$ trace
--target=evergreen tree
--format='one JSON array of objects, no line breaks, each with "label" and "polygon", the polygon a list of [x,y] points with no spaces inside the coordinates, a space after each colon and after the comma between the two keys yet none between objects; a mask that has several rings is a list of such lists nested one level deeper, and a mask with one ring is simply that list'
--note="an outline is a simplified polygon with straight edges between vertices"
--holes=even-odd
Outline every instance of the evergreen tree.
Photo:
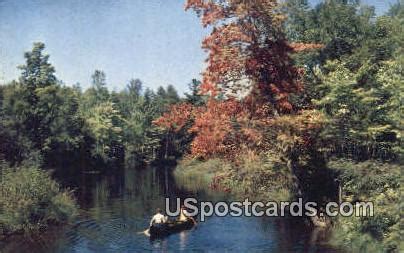
[{"label": "evergreen tree", "polygon": [[205,102],[205,97],[199,93],[199,91],[201,83],[200,81],[196,79],[192,79],[190,83],[188,85],[190,92],[191,93],[185,93],[185,97],[186,97],[185,101],[191,104],[196,106],[200,106],[204,104]]},{"label": "evergreen tree", "polygon": [[100,103],[108,101],[109,95],[106,82],[106,76],[104,72],[99,70],[95,70],[95,71],[91,78],[92,78],[92,87],[94,88],[95,92],[95,98],[97,103]]}]

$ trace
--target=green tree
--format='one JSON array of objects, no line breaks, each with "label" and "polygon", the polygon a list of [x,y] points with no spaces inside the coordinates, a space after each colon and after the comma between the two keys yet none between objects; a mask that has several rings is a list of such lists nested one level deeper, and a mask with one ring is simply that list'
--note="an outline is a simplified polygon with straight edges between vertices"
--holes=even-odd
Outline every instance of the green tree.
[{"label": "green tree", "polygon": [[[78,114],[78,94],[70,88],[62,87],[57,80],[53,66],[49,62],[49,56],[44,54],[45,45],[42,43],[34,43],[32,51],[25,53],[26,64],[19,67],[22,71],[19,83],[16,82],[5,88],[7,94],[2,106],[4,115],[7,120],[3,121],[7,128],[15,130],[9,131],[10,136],[14,136],[12,132],[19,136],[20,147],[29,146],[32,144],[33,148],[39,151],[47,164],[51,161],[57,161],[55,155],[77,150],[81,144],[82,140],[81,130],[82,122]],[[67,156],[65,154],[57,157],[62,158]],[[13,155],[17,161],[24,157],[19,158]]]},{"label": "green tree", "polygon": [[336,61],[329,62],[326,66],[328,74],[319,74],[322,78],[323,82],[320,87],[323,97],[316,102],[320,109],[324,111],[329,118],[329,127],[325,129],[330,143],[334,144],[333,148],[337,155],[341,155],[358,160],[365,160],[371,158],[379,158],[387,160],[395,159],[397,154],[394,149],[398,147],[399,127],[399,121],[394,120],[397,118],[396,112],[400,111],[400,101],[399,97],[403,90],[400,84],[404,73],[397,62],[385,62],[377,72],[373,80],[364,79],[363,75],[366,75],[374,66],[370,64],[364,65],[356,72],[352,72],[341,63]]},{"label": "green tree", "polygon": [[168,104],[174,104],[179,102],[180,100],[178,93],[174,86],[170,84],[170,85],[167,86],[166,90],[165,103]]},{"label": "green tree", "polygon": [[107,101],[109,97],[109,95],[106,82],[106,76],[104,72],[100,70],[95,70],[94,74],[92,76],[92,87],[95,89],[96,101],[100,103]]},{"label": "green tree", "polygon": [[51,91],[57,84],[57,80],[53,66],[49,62],[49,55],[42,54],[45,48],[45,44],[37,42],[39,43],[34,43],[32,51],[24,53],[26,64],[18,67],[22,70],[20,81],[22,88],[22,99],[25,103],[25,106],[18,112],[23,119],[22,123],[25,129],[24,129],[36,147],[36,148],[41,149],[46,137],[49,133],[49,128],[45,123],[48,111],[44,108],[39,108],[38,105],[40,98],[43,94],[38,94],[39,91],[49,88]]},{"label": "green tree", "polygon": [[112,102],[108,101],[91,108],[86,119],[88,130],[95,142],[92,152],[94,157],[101,157],[105,161],[109,161],[112,159],[122,159],[123,154],[122,153],[122,118],[119,111],[115,109],[115,105]]},{"label": "green tree", "polygon": [[358,5],[358,1],[346,1],[334,0],[324,1],[315,6],[315,8],[310,9],[307,1],[292,0],[288,0],[285,4],[284,12],[288,18],[285,24],[286,33],[289,39],[294,42],[312,42],[323,44],[324,47],[319,54],[312,54],[312,53],[300,60],[302,65],[307,65],[310,67],[320,64],[324,64],[327,60],[338,59],[350,55],[356,50],[361,48],[367,37],[371,35],[373,28],[372,21],[375,16],[374,7]]},{"label": "green tree", "polygon": [[131,79],[128,84],[127,87],[128,92],[131,97],[135,98],[140,97],[143,86],[142,81],[139,79]]},{"label": "green tree", "polygon": [[315,39],[311,35],[313,28],[311,22],[310,10],[310,6],[307,0],[286,0],[283,6],[283,11],[286,15],[287,19],[285,23],[285,31],[286,35],[290,41],[297,42],[311,42]]},{"label": "green tree", "polygon": [[192,79],[188,86],[190,93],[185,93],[185,101],[195,106],[200,106],[204,104],[206,99],[205,98],[207,97],[205,97],[199,93],[199,91],[201,83],[200,81],[196,79]]},{"label": "green tree", "polygon": [[31,140],[25,130],[24,124],[25,118],[22,110],[25,108],[30,108],[27,102],[21,99],[24,90],[21,84],[14,81],[9,84],[4,86],[0,86],[0,100],[1,104],[0,111],[0,160],[3,159],[11,165],[13,166],[22,162],[23,162],[29,165],[35,165],[40,164],[42,160],[38,149],[35,148]]}]

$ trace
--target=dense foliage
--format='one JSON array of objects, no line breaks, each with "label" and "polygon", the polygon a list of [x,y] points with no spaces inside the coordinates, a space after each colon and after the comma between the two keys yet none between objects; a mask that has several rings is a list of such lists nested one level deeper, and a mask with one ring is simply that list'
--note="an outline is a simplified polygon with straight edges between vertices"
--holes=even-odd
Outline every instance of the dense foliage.
[{"label": "dense foliage", "polygon": [[[371,250],[398,251],[399,222],[396,203],[400,190],[398,181],[388,183],[388,178],[396,178],[403,154],[402,144],[403,132],[402,124],[403,70],[403,3],[396,3],[386,15],[376,17],[374,7],[361,5],[356,1],[323,1],[312,9],[307,1],[288,0],[279,4],[275,1],[219,1],[187,0],[186,9],[194,9],[204,25],[212,27],[211,33],[204,40],[202,46],[209,54],[199,93],[206,96],[206,104],[177,105],[176,113],[166,113],[154,123],[166,129],[185,129],[194,136],[191,143],[190,163],[184,161],[179,168],[178,175],[193,174],[184,170],[199,171],[206,167],[216,189],[254,197],[261,196],[278,199],[280,192],[286,192],[281,198],[301,197],[305,200],[317,201],[321,204],[327,201],[375,201],[378,207],[385,206],[379,214],[372,218],[350,220],[342,219],[325,220],[325,224],[333,224],[340,240],[335,240],[351,250],[364,249]],[[212,172],[209,159],[224,161],[227,165]],[[328,164],[333,158],[345,159],[335,163]],[[365,187],[351,188],[356,182]],[[178,113],[179,108],[186,108],[186,113]]]},{"label": "dense foliage", "polygon": [[27,167],[28,168],[2,169],[2,180],[0,184],[0,235],[10,234],[16,232],[30,232],[44,229],[51,224],[67,222],[77,214],[77,209],[71,193],[66,191],[62,191],[57,183],[53,180],[48,173],[40,169]]},{"label": "dense foliage", "polygon": [[[83,92],[79,85],[65,86],[55,75],[55,69],[49,62],[49,56],[44,54],[45,44],[35,42],[32,51],[25,53],[26,64],[19,67],[22,71],[20,80],[0,87],[0,118],[0,134],[2,141],[0,145],[0,157],[12,166],[24,163],[41,165],[48,167],[71,162],[77,160],[85,162],[99,161],[95,164],[122,162],[125,158],[129,161],[138,158],[158,159],[167,156],[167,152],[172,152],[168,155],[177,155],[172,147],[168,150],[162,149],[170,141],[163,130],[153,125],[152,121],[169,109],[168,105],[178,103],[180,99],[174,87],[170,85],[166,88],[160,87],[157,92],[147,89],[143,91],[142,82],[138,79],[130,81],[126,88],[120,92],[108,92],[106,78],[104,71],[96,70],[93,75],[91,87]],[[194,95],[189,95],[189,99],[198,98]]]}]

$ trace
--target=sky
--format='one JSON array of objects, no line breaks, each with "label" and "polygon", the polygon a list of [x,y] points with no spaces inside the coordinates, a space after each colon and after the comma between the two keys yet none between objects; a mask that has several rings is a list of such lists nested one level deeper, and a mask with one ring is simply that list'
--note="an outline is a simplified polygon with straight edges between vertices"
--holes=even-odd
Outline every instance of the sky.
[{"label": "sky", "polygon": [[[31,50],[33,42],[42,41],[46,46],[46,53],[50,55],[50,61],[55,67],[57,77],[67,85],[78,83],[84,88],[89,88],[91,81],[91,74],[97,69],[102,70],[106,73],[108,86],[111,90],[122,90],[131,78],[138,78],[142,80],[145,87],[155,89],[159,86],[174,85],[181,93],[187,91],[187,84],[194,78],[199,78],[205,64],[206,53],[201,49],[201,41],[209,32],[201,27],[201,23],[193,11],[184,11],[184,0],[0,0],[0,84],[6,83],[14,79],[18,79],[20,72],[16,67],[24,63],[23,52]],[[363,0],[362,3],[376,6],[377,15],[384,13],[395,0]],[[311,0],[312,6],[321,0]]]}]

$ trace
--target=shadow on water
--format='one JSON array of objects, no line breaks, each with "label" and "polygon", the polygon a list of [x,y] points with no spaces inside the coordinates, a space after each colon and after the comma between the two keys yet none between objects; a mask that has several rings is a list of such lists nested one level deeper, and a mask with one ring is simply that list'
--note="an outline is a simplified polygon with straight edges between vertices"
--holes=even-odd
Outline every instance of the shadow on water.
[{"label": "shadow on water", "polygon": [[[217,199],[224,196],[212,196],[211,193],[186,191],[176,184],[168,168],[161,168],[119,169],[106,175],[94,174],[56,175],[58,179],[63,185],[74,189],[79,204],[81,208],[79,216],[73,224],[67,226],[52,228],[43,234],[31,237],[25,236],[14,236],[0,243],[0,252],[136,252],[143,251],[152,252],[185,251],[210,252],[215,251],[226,252],[340,252],[321,243],[323,234],[310,231],[297,219],[286,219],[246,217],[210,217],[204,222],[199,224],[196,228],[171,235],[165,238],[151,241],[145,235],[137,233],[147,228],[151,216],[157,207],[164,207],[166,197],[175,198],[195,197],[201,200]],[[175,205],[175,200],[170,202]]]}]

